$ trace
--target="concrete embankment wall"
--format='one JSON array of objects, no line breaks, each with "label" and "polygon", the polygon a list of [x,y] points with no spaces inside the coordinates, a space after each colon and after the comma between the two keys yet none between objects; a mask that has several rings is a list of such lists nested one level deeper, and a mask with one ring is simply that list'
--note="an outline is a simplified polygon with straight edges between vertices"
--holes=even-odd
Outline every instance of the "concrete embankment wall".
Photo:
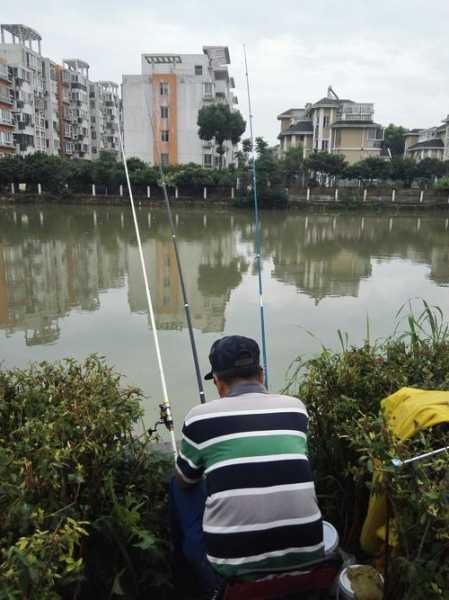
[{"label": "concrete embankment wall", "polygon": [[[314,207],[337,208],[361,208],[365,207],[378,208],[442,208],[449,209],[449,191],[428,189],[363,188],[359,187],[353,188],[346,187],[338,188],[292,188],[288,189],[289,208],[305,209]],[[129,202],[126,188],[109,190],[104,186],[98,186],[89,193],[73,193],[55,194],[49,193],[42,187],[38,190],[34,190],[28,186],[26,190],[15,189],[13,194],[9,189],[0,193],[0,203],[4,205],[12,203],[39,203],[43,202],[65,204],[102,205],[119,205]],[[205,207],[213,205],[222,206],[232,206],[238,193],[232,186],[203,186],[205,187],[169,189],[170,201]],[[159,186],[136,187],[133,194],[137,205],[158,205],[163,203],[163,192]]]}]

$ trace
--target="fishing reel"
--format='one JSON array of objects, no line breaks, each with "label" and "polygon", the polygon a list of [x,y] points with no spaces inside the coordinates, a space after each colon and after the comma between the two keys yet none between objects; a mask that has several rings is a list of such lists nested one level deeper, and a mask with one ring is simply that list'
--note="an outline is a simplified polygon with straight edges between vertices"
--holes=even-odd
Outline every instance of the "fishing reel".
[{"label": "fishing reel", "polygon": [[164,425],[170,433],[174,428],[174,424],[172,416],[170,407],[164,403],[159,404],[160,412],[160,419],[154,424],[153,428],[148,428],[148,433],[151,435],[157,433],[159,425]]}]

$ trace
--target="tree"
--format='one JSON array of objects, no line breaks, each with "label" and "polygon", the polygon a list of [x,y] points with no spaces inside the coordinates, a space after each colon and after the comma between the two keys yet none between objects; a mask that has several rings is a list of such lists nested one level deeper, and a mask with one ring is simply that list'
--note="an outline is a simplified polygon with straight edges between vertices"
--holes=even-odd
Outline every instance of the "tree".
[{"label": "tree", "polygon": [[402,181],[405,187],[410,187],[414,180],[417,172],[417,165],[413,159],[407,158],[395,157],[391,162],[391,179],[395,181]]},{"label": "tree", "polygon": [[22,156],[6,156],[0,159],[0,184],[3,185],[13,183],[19,183],[25,180],[23,178],[24,162]]},{"label": "tree", "polygon": [[427,183],[430,183],[436,178],[442,177],[446,171],[446,166],[444,162],[440,160],[433,158],[427,157],[416,164],[416,177],[422,180]]},{"label": "tree", "polygon": [[304,150],[302,145],[294,147],[290,147],[284,154],[280,162],[281,171],[285,179],[287,185],[295,181],[303,173],[304,167]]},{"label": "tree", "polygon": [[279,183],[280,179],[279,163],[274,154],[273,149],[269,147],[268,143],[262,137],[258,137],[255,139],[256,153],[257,156],[256,161],[256,169],[257,183],[260,188],[267,188],[272,183]]},{"label": "tree", "polygon": [[64,168],[64,162],[59,156],[49,156],[41,152],[24,157],[23,166],[23,182],[33,184],[41,184],[47,189],[56,193],[62,191],[68,174]]},{"label": "tree", "polygon": [[404,147],[405,143],[404,134],[408,132],[409,130],[401,126],[397,126],[391,123],[385,128],[384,133],[384,147],[389,149],[393,157],[398,156],[403,156],[404,152]]},{"label": "tree", "polygon": [[345,174],[348,178],[359,179],[363,181],[384,180],[388,178],[390,174],[390,163],[379,157],[369,157],[348,167]]},{"label": "tree", "polygon": [[214,140],[219,158],[219,167],[222,168],[223,158],[225,152],[224,141],[229,141],[233,144],[237,144],[246,128],[246,123],[239,111],[231,111],[227,104],[218,103],[202,107],[199,111],[197,123],[199,128],[198,132],[200,139],[208,141]]},{"label": "tree", "polygon": [[95,183],[102,184],[109,186],[115,186],[124,182],[125,178],[124,168],[121,162],[117,161],[115,154],[107,151],[101,151],[99,157],[94,163],[94,173]]},{"label": "tree", "polygon": [[314,151],[304,162],[305,167],[315,173],[318,173],[334,177],[338,177],[343,175],[347,167],[347,164],[344,155],[340,154],[329,153],[325,151]]}]

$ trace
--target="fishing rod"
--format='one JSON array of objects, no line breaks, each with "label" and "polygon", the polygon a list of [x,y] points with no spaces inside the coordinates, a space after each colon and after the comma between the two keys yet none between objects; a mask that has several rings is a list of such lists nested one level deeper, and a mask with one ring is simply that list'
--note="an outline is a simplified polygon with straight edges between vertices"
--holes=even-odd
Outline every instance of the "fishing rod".
[{"label": "fishing rod", "polygon": [[435,450],[424,453],[408,459],[404,460],[397,458],[392,459],[392,463],[394,467],[399,467],[422,460],[426,458],[434,456],[449,450],[449,445]]},{"label": "fishing rod", "polygon": [[[165,173],[162,165],[161,154],[158,143],[154,145],[159,154],[158,161],[164,199],[168,217],[178,273],[185,312],[191,348],[200,400],[202,404],[206,401],[205,395],[199,362],[197,348],[193,328],[191,316],[190,305],[188,299],[180,256],[178,248],[176,231],[166,184]],[[147,97],[144,90],[144,97],[153,135],[153,138],[156,142],[156,133],[152,116]]]},{"label": "fishing rod", "polygon": [[267,350],[265,326],[265,318],[261,264],[261,228],[259,216],[259,211],[257,189],[256,166],[256,160],[254,144],[253,125],[253,119],[248,69],[246,48],[243,44],[245,68],[245,72],[247,87],[248,106],[251,144],[252,152],[252,186],[254,203],[255,225],[256,264],[257,266],[260,315],[261,337],[265,384],[268,388],[268,371]]},{"label": "fishing rod", "polygon": [[[161,417],[161,421],[169,430],[172,449],[176,460],[177,453],[177,449],[170,403],[168,396],[165,373],[160,348],[158,331],[157,329],[151,293],[148,280],[146,267],[138,222],[128,168],[121,128],[120,119],[117,119],[120,150],[124,167],[134,225],[137,241],[146,294],[147,301],[154,341],[159,371],[162,390],[163,401],[160,405]],[[119,114],[117,105],[116,103],[117,118]]]}]

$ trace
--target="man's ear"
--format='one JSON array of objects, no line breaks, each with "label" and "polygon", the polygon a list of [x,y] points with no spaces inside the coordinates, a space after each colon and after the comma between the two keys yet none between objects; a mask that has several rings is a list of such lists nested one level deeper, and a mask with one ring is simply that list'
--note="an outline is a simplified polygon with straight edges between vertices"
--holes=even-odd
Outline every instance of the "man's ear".
[{"label": "man's ear", "polygon": [[213,377],[214,383],[217,388],[220,397],[224,397],[228,394],[229,387],[214,375]]}]

